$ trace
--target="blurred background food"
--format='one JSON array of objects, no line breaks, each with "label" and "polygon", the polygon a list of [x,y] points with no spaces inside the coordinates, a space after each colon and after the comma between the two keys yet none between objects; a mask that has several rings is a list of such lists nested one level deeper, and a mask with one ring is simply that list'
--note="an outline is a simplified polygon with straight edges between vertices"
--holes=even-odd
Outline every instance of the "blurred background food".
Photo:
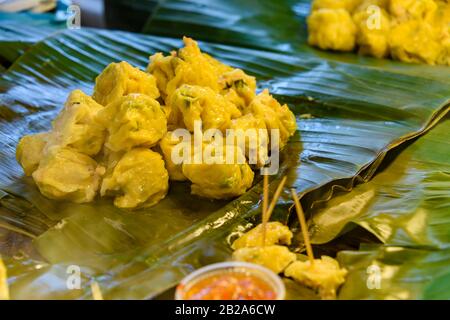
[{"label": "blurred background food", "polygon": [[393,59],[411,63],[424,63],[432,65],[450,65],[450,3],[446,0],[313,0],[312,9],[307,21],[309,34],[308,43],[321,49],[346,52],[357,51],[361,54],[381,58],[391,57]]}]

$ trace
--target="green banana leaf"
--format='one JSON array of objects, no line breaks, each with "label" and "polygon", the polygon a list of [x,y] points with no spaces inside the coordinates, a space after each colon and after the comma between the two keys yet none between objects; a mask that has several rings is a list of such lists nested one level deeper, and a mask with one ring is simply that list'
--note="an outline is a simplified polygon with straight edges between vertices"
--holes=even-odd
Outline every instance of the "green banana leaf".
[{"label": "green banana leaf", "polygon": [[[0,79],[0,152],[1,226],[34,239],[32,243],[38,257],[33,259],[27,255],[19,263],[14,259],[6,261],[13,273],[24,276],[11,278],[11,293],[13,298],[89,298],[89,291],[85,285],[78,291],[67,291],[65,267],[72,264],[81,265],[86,283],[95,276],[107,298],[143,298],[152,297],[177,283],[183,275],[206,263],[226,259],[229,255],[227,239],[230,232],[255,221],[259,215],[259,199],[261,192],[259,179],[247,194],[231,202],[212,202],[190,197],[187,184],[173,184],[167,199],[151,209],[131,212],[115,209],[109,200],[99,200],[93,204],[81,205],[51,201],[41,196],[30,180],[24,177],[14,158],[15,146],[20,135],[46,130],[70,90],[80,88],[90,93],[95,75],[109,62],[125,60],[145,68],[148,55],[158,51],[167,52],[180,46],[180,38],[145,36],[127,33],[84,29],[60,32],[31,47]],[[220,25],[224,34],[235,29],[238,42],[221,44],[201,42],[202,49],[221,60],[255,75],[258,79],[260,88],[267,87],[281,100],[287,102],[297,115],[299,131],[284,151],[280,174],[271,181],[272,190],[280,175],[288,175],[288,185],[296,188],[300,195],[306,195],[304,206],[330,198],[330,190],[352,186],[353,182],[370,178],[388,150],[430,129],[448,110],[449,82],[448,69],[425,66],[406,66],[400,63],[380,61],[348,55],[336,56],[311,49],[301,43],[284,52],[284,46],[270,49],[271,44],[288,43],[289,38],[278,37],[276,22],[297,24],[297,14],[288,17],[292,10],[275,6],[259,7],[259,13],[267,15],[273,23],[261,26],[261,39],[247,45],[238,36],[257,27],[235,19]],[[286,191],[273,217],[285,221],[289,218],[289,195]],[[239,2],[231,1],[237,13],[248,12]],[[157,10],[149,24],[157,23],[161,11]],[[188,35],[193,35],[187,23],[182,30]],[[208,21],[208,17],[197,16],[196,22]],[[167,1],[160,5],[161,10],[172,2]]]},{"label": "green banana leaf", "polygon": [[450,160],[448,156],[450,152],[450,118],[446,117],[439,125],[430,132],[410,145],[398,155],[390,165],[385,168],[371,181],[357,186],[349,193],[337,196],[324,204],[317,204],[317,208],[312,209],[309,213],[312,217],[310,224],[312,235],[312,241],[319,244],[328,242],[333,239],[339,234],[347,231],[352,224],[361,226],[375,235],[385,244],[400,247],[431,250],[448,249],[450,244]]},{"label": "green banana leaf", "polygon": [[[340,298],[348,299],[450,299],[450,179],[450,117],[447,116],[438,126],[403,150],[394,160],[368,183],[359,185],[349,193],[336,197],[328,202],[320,209],[313,210],[311,219],[312,241],[316,243],[326,242],[336,237],[338,233],[347,232],[350,224],[356,224],[368,230],[385,244],[380,247],[362,247],[360,251],[340,252],[339,259],[350,271],[348,280],[341,291]],[[366,284],[368,277],[367,268],[373,265],[379,266],[382,278],[380,289],[368,289]]]},{"label": "green banana leaf", "polygon": [[[382,246],[378,248],[363,248],[359,251],[344,251],[338,254],[339,261],[350,271],[346,281],[339,293],[339,299],[387,299],[391,300],[422,299],[448,300],[450,296],[450,272],[448,267],[450,262],[450,249],[443,249],[438,251],[390,246]],[[373,281],[377,281],[373,277],[379,275],[379,287],[374,287]],[[378,275],[374,273],[374,266],[376,271]]]}]

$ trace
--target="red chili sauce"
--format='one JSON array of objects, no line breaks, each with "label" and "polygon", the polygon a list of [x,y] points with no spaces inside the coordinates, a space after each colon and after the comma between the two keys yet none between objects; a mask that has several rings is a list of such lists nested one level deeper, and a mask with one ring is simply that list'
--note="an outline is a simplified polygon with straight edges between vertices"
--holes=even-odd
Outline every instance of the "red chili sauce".
[{"label": "red chili sauce", "polygon": [[276,299],[276,293],[270,285],[265,281],[253,275],[240,272],[227,272],[219,274],[207,276],[193,284],[185,293],[183,298],[186,300],[272,300]]}]

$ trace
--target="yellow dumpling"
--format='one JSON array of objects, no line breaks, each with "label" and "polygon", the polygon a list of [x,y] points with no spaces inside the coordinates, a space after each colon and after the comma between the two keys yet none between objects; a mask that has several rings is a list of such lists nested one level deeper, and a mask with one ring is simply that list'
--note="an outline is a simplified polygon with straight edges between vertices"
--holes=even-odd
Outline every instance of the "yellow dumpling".
[{"label": "yellow dumpling", "polygon": [[312,4],[312,10],[327,9],[344,9],[350,12],[352,12],[355,8],[355,7],[361,3],[361,0],[314,0]]},{"label": "yellow dumpling", "polygon": [[235,104],[241,111],[253,100],[255,96],[256,84],[256,79],[253,77],[246,74],[240,69],[233,69],[232,71],[226,72],[221,75],[219,79],[219,83],[221,87],[221,94],[225,96],[228,100]]},{"label": "yellow dumpling", "polygon": [[356,26],[351,17],[349,12],[343,9],[322,9],[313,11],[307,20],[309,34],[308,39],[309,44],[325,50],[346,51],[351,51],[354,49],[356,40]]},{"label": "yellow dumpling", "polygon": [[169,186],[169,179],[167,170],[165,168],[164,162],[160,154],[149,149],[141,148],[136,148],[127,152],[122,156],[113,169],[109,171],[103,180],[101,187],[101,196],[110,195],[115,196],[114,203],[117,207],[122,208],[147,207],[154,205],[166,196]]},{"label": "yellow dumpling", "polygon": [[241,117],[232,120],[229,130],[227,130],[227,144],[232,139],[232,144],[236,144],[243,150],[245,150],[245,154],[248,161],[251,165],[258,168],[263,166],[268,160],[268,148],[269,138],[265,122],[262,117],[255,117],[251,112]]},{"label": "yellow dumpling", "polygon": [[167,132],[167,122],[165,114],[157,101],[144,94],[131,94],[118,99],[110,104],[98,113],[97,121],[103,124],[107,129],[108,135],[106,141],[106,147],[113,151],[127,151],[134,147],[151,147],[157,144]]},{"label": "yellow dumpling", "polygon": [[208,55],[201,52],[196,41],[184,36],[183,40],[185,47],[178,50],[178,53],[172,52],[170,56],[164,57],[160,52],[150,57],[150,62],[148,66],[148,71],[155,76],[160,90],[165,101],[168,105],[167,97],[170,97],[174,91],[184,84],[195,85],[207,87],[219,93],[220,87],[218,80],[220,75],[233,69],[225,65]]},{"label": "yellow dumpling", "polygon": [[312,288],[317,289],[322,299],[335,299],[337,290],[345,281],[345,277],[347,274],[347,270],[343,268],[340,268],[339,263],[333,258],[326,256],[322,256],[321,259],[314,259],[312,266],[309,260],[303,261],[297,261],[288,266],[284,272],[285,276],[292,278],[300,283]]},{"label": "yellow dumpling", "polygon": [[437,6],[434,0],[390,0],[389,5],[389,10],[391,15],[396,19],[401,22],[406,21],[412,19],[429,19],[431,15],[433,15],[437,8]]},{"label": "yellow dumpling", "polygon": [[49,133],[45,132],[46,133],[41,133],[29,135],[22,137],[19,142],[16,149],[16,159],[22,167],[24,171],[25,175],[30,176],[38,167],[40,161],[42,157],[43,150],[48,141]]},{"label": "yellow dumpling", "polygon": [[97,78],[96,77],[93,96],[94,100],[104,106],[126,95],[134,93],[138,93],[147,95],[151,98],[155,99],[160,96],[157,86],[155,77],[147,73],[142,71],[138,68],[132,66],[128,63],[123,61],[122,62],[109,64]]},{"label": "yellow dumpling", "polygon": [[164,99],[168,96],[167,87],[169,83],[175,78],[177,68],[180,64],[184,63],[181,59],[176,56],[176,52],[172,52],[170,56],[165,56],[160,52],[151,56],[149,64],[147,68],[148,72],[152,74],[155,77],[157,85],[163,99]]},{"label": "yellow dumpling", "polygon": [[441,44],[442,46],[441,54],[438,56],[437,61],[438,64],[450,66],[450,37],[448,37],[443,40]]},{"label": "yellow dumpling", "polygon": [[104,172],[104,168],[98,166],[96,162],[88,156],[70,148],[54,146],[49,148],[41,161],[37,170],[32,175],[32,176],[40,191],[43,195],[49,198],[61,200],[68,200],[79,203],[89,202],[93,200],[100,184],[101,176]]},{"label": "yellow dumpling", "polygon": [[[193,160],[189,163],[183,163],[182,168],[183,174],[192,182],[191,193],[200,196],[213,199],[227,199],[236,197],[245,193],[252,185],[254,174],[249,165],[245,161],[245,156],[240,148],[233,146],[225,146],[221,155],[211,153],[212,157],[201,157],[209,152],[202,150],[202,155],[198,155],[198,152],[194,154],[193,159],[199,156],[202,160],[200,164],[195,164]],[[207,162],[216,156],[217,161]],[[227,158],[231,160],[227,164]],[[221,164],[216,162],[222,161]]]},{"label": "yellow dumpling", "polygon": [[198,46],[197,42],[190,38],[184,36],[183,41],[186,46],[178,50],[178,57],[189,65],[189,71],[194,73],[187,78],[188,81],[181,82],[183,83],[206,86],[216,91],[216,93],[219,89],[218,78],[221,70],[217,67],[221,64],[217,61],[213,62],[215,60],[210,56],[206,56],[203,54]]},{"label": "yellow dumpling", "polygon": [[194,132],[194,121],[201,121],[203,130],[212,129],[218,129],[223,131],[230,126],[231,119],[240,117],[241,113],[234,104],[227,100],[221,95],[206,87],[187,85],[183,85],[174,92],[170,100],[173,114],[180,126],[184,125],[189,131]]},{"label": "yellow dumpling", "polygon": [[8,281],[7,269],[2,259],[1,255],[0,254],[0,300],[8,300],[10,299]]},{"label": "yellow dumpling", "polygon": [[[172,131],[169,131],[163,138],[159,143],[159,147],[163,156],[170,180],[179,181],[183,181],[187,180],[182,171],[182,164],[175,164],[172,158],[172,153],[175,147],[182,143],[187,143],[185,142],[181,142],[178,138],[174,136]],[[183,149],[181,147],[177,149],[181,151],[178,154],[181,159],[185,156],[182,153]]]},{"label": "yellow dumpling", "polygon": [[92,156],[96,155],[101,149],[105,139],[105,127],[96,122],[96,117],[99,111],[105,108],[79,90],[73,90],[69,96],[63,108],[57,117],[53,120],[53,129],[49,140],[49,144],[69,147],[79,152]]},{"label": "yellow dumpling", "polygon": [[369,9],[372,9],[377,7],[380,9],[384,9],[386,12],[388,9],[388,7],[390,0],[362,0],[356,7],[353,12],[353,14],[355,14],[362,11],[373,11]]},{"label": "yellow dumpling", "polygon": [[390,21],[389,14],[383,9],[381,9],[376,13],[366,10],[362,10],[354,14],[353,18],[358,29],[356,40],[359,47],[359,53],[372,56],[379,58],[385,57],[389,55],[389,43]]},{"label": "yellow dumpling", "polygon": [[[279,130],[279,146],[282,148],[286,144],[288,140],[295,132],[297,128],[296,120],[295,116],[286,104],[282,105],[270,95],[267,89],[262,92],[252,101],[247,110],[247,113],[251,113],[258,118],[263,119],[268,130],[277,129]],[[271,134],[269,131],[269,137]]]},{"label": "yellow dumpling", "polygon": [[269,269],[278,274],[282,272],[289,265],[296,260],[296,255],[290,251],[287,247],[275,245],[260,247],[248,247],[239,249],[233,252],[232,256],[233,260],[247,262],[261,265]]},{"label": "yellow dumpling", "polygon": [[391,49],[391,55],[396,59],[407,62],[435,64],[438,58],[442,53],[442,47],[436,37],[430,24],[424,22],[419,20],[409,20],[392,28],[389,38],[389,42]]},{"label": "yellow dumpling", "polygon": [[[288,227],[279,222],[268,222],[266,226],[266,234],[265,245],[268,246],[275,245],[279,244],[290,245],[293,235]],[[263,245],[263,228],[261,223],[259,225],[245,233],[241,237],[234,241],[232,245],[232,249],[235,250],[242,248],[251,247],[258,247]]]},{"label": "yellow dumpling", "polygon": [[214,58],[208,54],[203,52],[202,54],[206,61],[210,62],[209,63],[212,67],[214,71],[217,75],[221,75],[228,72],[232,71],[234,69],[230,66],[225,64]]}]

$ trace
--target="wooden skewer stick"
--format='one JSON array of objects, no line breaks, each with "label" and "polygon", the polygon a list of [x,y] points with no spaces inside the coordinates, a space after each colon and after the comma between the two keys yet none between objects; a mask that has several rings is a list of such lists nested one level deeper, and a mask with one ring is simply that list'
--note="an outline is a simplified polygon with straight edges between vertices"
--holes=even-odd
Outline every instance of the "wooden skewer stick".
[{"label": "wooden skewer stick", "polygon": [[311,263],[311,266],[314,262],[314,257],[310,240],[309,236],[309,232],[306,223],[305,217],[295,189],[291,189],[291,193],[294,201],[296,210],[301,227],[305,245],[306,247],[307,254]]},{"label": "wooden skewer stick", "polygon": [[280,196],[283,189],[285,183],[286,183],[287,178],[288,177],[284,176],[281,181],[276,190],[269,207],[266,213],[266,218],[268,222],[270,219],[270,217],[275,207],[279,197]]},{"label": "wooden skewer stick", "polygon": [[94,300],[104,300],[103,297],[101,290],[97,282],[95,281],[94,280],[91,284],[91,288],[92,294]]},{"label": "wooden skewer stick", "polygon": [[0,255],[0,300],[10,300],[9,291],[7,279],[7,271],[2,259]]},{"label": "wooden skewer stick", "polygon": [[262,231],[262,245],[265,246],[266,238],[266,232],[268,219],[267,219],[266,215],[268,203],[268,176],[265,172],[264,174],[263,191],[263,197],[262,216],[262,226],[263,230]]}]

